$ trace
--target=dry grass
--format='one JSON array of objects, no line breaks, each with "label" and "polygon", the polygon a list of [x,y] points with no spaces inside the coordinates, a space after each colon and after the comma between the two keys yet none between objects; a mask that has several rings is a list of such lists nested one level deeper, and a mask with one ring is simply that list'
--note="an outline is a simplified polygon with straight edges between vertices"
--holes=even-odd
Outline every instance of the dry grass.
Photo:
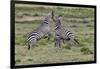
[{"label": "dry grass", "polygon": [[[52,7],[48,7],[42,8],[38,6],[38,7],[31,6],[26,7],[26,8],[20,5],[21,6],[16,5],[16,15],[15,32],[15,59],[16,65],[17,65],[40,64],[57,63],[77,62],[90,61],[94,61],[94,19],[93,14],[94,16],[94,10],[89,8],[89,9],[82,8],[84,9],[76,8],[70,8]],[[71,46],[67,44],[66,45],[62,44],[63,47],[59,49],[54,47],[54,37],[52,37],[50,41],[47,41],[47,39],[42,39],[39,41],[38,42],[36,47],[32,48],[29,50],[27,49],[26,34],[28,33],[39,26],[41,23],[42,18],[41,17],[45,16],[51,9],[55,9],[56,13],[61,15],[62,14],[64,19],[63,20],[63,25],[67,28],[68,28],[74,33],[75,33],[77,39],[79,40],[80,44],[79,46]],[[88,51],[92,52],[93,53],[88,53]],[[85,18],[86,21],[85,22],[83,18]],[[27,15],[25,14],[27,11]],[[37,16],[35,15],[36,13],[37,15]],[[62,10],[59,10],[60,9]],[[76,13],[73,13],[74,12]]]}]

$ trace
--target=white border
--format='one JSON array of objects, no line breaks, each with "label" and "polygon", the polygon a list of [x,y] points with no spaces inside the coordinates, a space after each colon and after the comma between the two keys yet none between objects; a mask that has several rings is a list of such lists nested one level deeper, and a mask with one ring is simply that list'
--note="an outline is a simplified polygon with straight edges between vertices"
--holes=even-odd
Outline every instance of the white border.
[{"label": "white border", "polygon": [[[10,64],[10,59],[9,61],[10,57],[10,0],[0,0],[0,69],[11,69],[9,68]],[[42,2],[40,1],[45,2],[51,2],[62,3],[77,4],[93,5],[97,5],[97,13],[98,11],[97,16],[97,24],[98,22],[97,27],[98,31],[97,29],[98,40],[97,38],[98,41],[97,46],[98,44],[97,51],[97,52],[100,52],[100,41],[99,43],[100,39],[100,30],[99,32],[100,26],[99,27],[100,23],[100,0],[23,0],[26,1],[35,1]],[[96,64],[91,64],[79,65],[75,65],[61,66],[46,67],[36,68],[39,69],[97,69],[99,68],[100,60],[100,55],[99,53],[97,54],[98,56],[98,60],[97,58],[98,63]],[[32,69],[31,67],[30,69]]]}]

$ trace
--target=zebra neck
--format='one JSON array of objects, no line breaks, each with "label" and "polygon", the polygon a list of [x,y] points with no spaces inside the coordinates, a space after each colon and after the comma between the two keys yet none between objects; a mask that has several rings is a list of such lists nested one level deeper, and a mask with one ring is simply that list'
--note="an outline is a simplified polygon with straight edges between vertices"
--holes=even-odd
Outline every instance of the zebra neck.
[{"label": "zebra neck", "polygon": [[56,23],[56,28],[61,28],[61,23],[59,22]]},{"label": "zebra neck", "polygon": [[58,30],[56,29],[61,29],[61,26],[55,26],[57,27],[54,29]]}]

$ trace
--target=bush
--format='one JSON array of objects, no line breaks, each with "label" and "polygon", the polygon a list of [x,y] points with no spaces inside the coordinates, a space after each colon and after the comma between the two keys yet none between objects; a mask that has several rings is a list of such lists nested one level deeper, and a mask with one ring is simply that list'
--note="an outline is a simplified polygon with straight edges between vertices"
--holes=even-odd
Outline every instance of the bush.
[{"label": "bush", "polygon": [[70,27],[77,27],[77,25],[73,25]]},{"label": "bush", "polygon": [[16,62],[21,62],[21,60],[19,59],[17,59]]},{"label": "bush", "polygon": [[70,46],[66,46],[63,48],[67,49],[71,49],[71,47]]},{"label": "bush", "polygon": [[84,54],[93,54],[93,52],[88,48],[81,48],[81,50],[80,51]]},{"label": "bush", "polygon": [[85,25],[88,27],[93,27],[93,25]]},{"label": "bush", "polygon": [[28,61],[32,61],[34,59],[27,59]]},{"label": "bush", "polygon": [[37,13],[33,14],[33,16],[40,16],[38,15],[40,14]]}]

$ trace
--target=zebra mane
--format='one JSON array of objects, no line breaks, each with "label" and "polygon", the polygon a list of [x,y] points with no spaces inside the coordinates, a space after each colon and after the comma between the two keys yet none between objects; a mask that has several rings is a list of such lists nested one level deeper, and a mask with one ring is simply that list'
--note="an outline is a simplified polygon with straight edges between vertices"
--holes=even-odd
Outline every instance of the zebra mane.
[{"label": "zebra mane", "polygon": [[62,24],[60,17],[61,16],[57,16],[55,17],[55,21],[56,25],[55,23],[56,27],[57,28],[61,28],[62,26],[61,22]]}]

